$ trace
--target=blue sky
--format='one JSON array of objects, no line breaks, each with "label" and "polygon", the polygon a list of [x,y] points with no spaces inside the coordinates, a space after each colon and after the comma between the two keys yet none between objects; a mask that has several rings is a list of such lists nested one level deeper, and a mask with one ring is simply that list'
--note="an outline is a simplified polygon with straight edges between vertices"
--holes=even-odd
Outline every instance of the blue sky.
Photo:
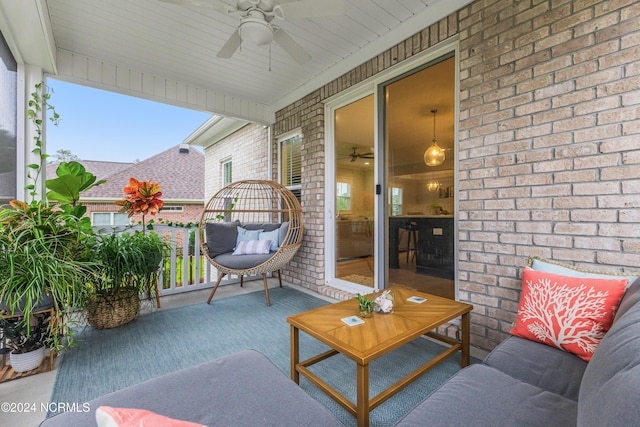
[{"label": "blue sky", "polygon": [[47,85],[53,89],[50,102],[62,119],[57,127],[47,123],[46,135],[47,153],[53,155],[59,149],[69,150],[82,160],[92,160],[133,162],[137,160],[143,160],[180,143],[212,115],[212,114],[168,105],[51,79],[47,79]]}]

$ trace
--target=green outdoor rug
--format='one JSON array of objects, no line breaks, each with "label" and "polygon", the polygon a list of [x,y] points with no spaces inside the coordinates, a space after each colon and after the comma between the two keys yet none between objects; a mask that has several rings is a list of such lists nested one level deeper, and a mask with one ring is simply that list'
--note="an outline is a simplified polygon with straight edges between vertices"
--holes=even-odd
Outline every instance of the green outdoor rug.
[{"label": "green outdoor rug", "polygon": [[[263,291],[213,301],[210,305],[204,303],[156,312],[140,316],[129,324],[111,330],[94,330],[90,326],[79,333],[81,344],[65,353],[59,366],[50,402],[73,402],[82,403],[105,394],[179,369],[198,364],[245,349],[255,349],[267,355],[286,375],[290,376],[290,329],[286,316],[328,304],[327,302],[303,292],[286,287],[270,289],[272,306],[265,306]],[[391,426],[460,368],[460,355],[447,360],[371,412],[371,426]],[[416,368],[443,349],[439,345],[425,339],[418,339],[373,362],[370,366],[370,395],[373,396]],[[338,354],[314,366],[312,370],[350,399],[355,402],[355,362]],[[301,388],[332,411],[345,426],[356,425],[354,417],[301,376]],[[301,332],[300,352],[301,361],[328,349],[327,347]],[[166,393],[175,393],[179,399],[179,390],[166,389]]]}]

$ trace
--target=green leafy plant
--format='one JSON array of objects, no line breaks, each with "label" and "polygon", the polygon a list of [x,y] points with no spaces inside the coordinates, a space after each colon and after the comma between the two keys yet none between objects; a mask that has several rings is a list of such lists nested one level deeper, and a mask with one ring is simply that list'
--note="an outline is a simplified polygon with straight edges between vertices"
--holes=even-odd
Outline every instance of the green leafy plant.
[{"label": "green leafy plant", "polygon": [[42,139],[43,118],[48,110],[51,115],[48,120],[55,126],[59,125],[60,116],[56,111],[54,106],[50,104],[51,92],[47,92],[44,82],[36,83],[34,90],[31,94],[31,98],[28,102],[28,108],[26,112],[27,117],[32,123],[35,129],[34,144],[35,148],[30,152],[38,157],[39,163],[27,164],[27,177],[29,180],[25,188],[29,193],[31,200],[35,200],[38,196],[38,191],[37,184],[42,170],[42,166],[48,157],[44,150],[44,143]]},{"label": "green leafy plant", "polygon": [[353,297],[357,299],[359,307],[359,312],[361,316],[365,317],[370,316],[374,309],[376,304],[374,300],[369,298],[367,295],[362,295],[358,292],[355,297]]},{"label": "green leafy plant", "polygon": [[[68,324],[66,320],[66,313],[82,305],[85,297],[85,280],[96,272],[97,265],[85,243],[87,236],[80,227],[78,218],[40,202],[27,203],[15,200],[10,202],[11,208],[0,210],[0,280],[0,300],[10,315],[21,311],[25,319],[29,319],[31,314],[44,294],[52,295],[56,312],[55,327],[49,330],[48,340],[59,350],[65,346],[59,339],[69,333]],[[26,322],[26,333],[30,335],[30,324]]]},{"label": "green leafy plant", "polygon": [[95,257],[102,267],[101,273],[96,279],[92,285],[94,293],[101,296],[114,295],[122,288],[133,288],[139,293],[146,291],[149,296],[152,289],[157,283],[157,278],[164,255],[168,249],[167,243],[155,233],[144,234],[138,231],[133,233],[103,235],[95,237]]},{"label": "green leafy plant", "polygon": [[31,199],[29,203],[18,200],[11,200],[9,208],[0,210],[0,302],[8,314],[23,313],[25,335],[32,336],[30,319],[32,312],[44,295],[51,295],[56,311],[56,316],[46,334],[47,345],[59,351],[73,342],[69,338],[70,331],[67,313],[83,305],[86,297],[86,279],[96,274],[98,264],[93,259],[92,252],[87,244],[93,235],[88,218],[81,218],[85,212],[79,203],[79,192],[98,184],[96,178],[75,161],[60,166],[57,179],[49,180],[51,203],[47,199],[37,200],[39,193],[38,188],[43,164],[48,156],[43,151],[42,130],[43,116],[47,111],[51,113],[50,120],[57,126],[60,117],[50,103],[50,93],[46,92],[43,83],[38,83],[28,103],[27,116],[35,128],[35,147],[31,154],[38,156],[39,162],[28,165],[26,190]]},{"label": "green leafy plant", "polygon": [[4,353],[10,352],[19,354],[26,353],[36,350],[46,345],[48,333],[48,329],[51,324],[51,319],[45,314],[33,316],[34,322],[27,325],[24,318],[4,318],[0,317],[0,328],[6,341],[6,346],[2,349]]}]

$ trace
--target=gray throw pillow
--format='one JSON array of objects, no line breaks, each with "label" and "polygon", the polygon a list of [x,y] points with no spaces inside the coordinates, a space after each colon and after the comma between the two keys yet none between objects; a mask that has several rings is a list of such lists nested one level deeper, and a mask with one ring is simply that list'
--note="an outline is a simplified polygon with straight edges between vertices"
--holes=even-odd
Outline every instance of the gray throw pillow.
[{"label": "gray throw pillow", "polygon": [[240,224],[239,220],[234,222],[207,223],[205,227],[206,240],[208,252],[210,257],[213,258],[221,254],[233,251],[236,245],[237,235],[238,235],[237,228]]}]

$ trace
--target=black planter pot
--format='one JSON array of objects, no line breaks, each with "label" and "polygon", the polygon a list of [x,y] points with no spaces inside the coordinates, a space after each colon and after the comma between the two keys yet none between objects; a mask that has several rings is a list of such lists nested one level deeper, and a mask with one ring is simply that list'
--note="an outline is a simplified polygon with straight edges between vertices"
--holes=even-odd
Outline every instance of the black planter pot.
[{"label": "black planter pot", "polygon": [[[46,310],[54,306],[54,300],[52,294],[44,293],[41,297],[37,303],[32,309],[31,311],[34,312]],[[18,307],[12,312],[10,307],[3,301],[0,301],[0,313],[7,315],[19,315],[23,314],[25,303],[23,297]]]}]

